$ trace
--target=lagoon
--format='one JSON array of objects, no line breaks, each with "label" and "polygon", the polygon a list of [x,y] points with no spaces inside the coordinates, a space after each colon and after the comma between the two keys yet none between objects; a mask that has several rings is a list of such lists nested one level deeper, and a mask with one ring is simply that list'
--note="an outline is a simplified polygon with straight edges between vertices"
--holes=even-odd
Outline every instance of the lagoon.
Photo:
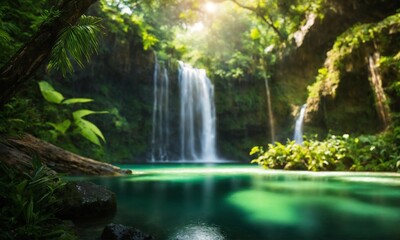
[{"label": "lagoon", "polygon": [[102,228],[110,221],[138,228],[152,235],[157,239],[202,240],[241,239],[271,239],[278,240],[301,239],[307,240],[316,239],[320,240],[337,239],[397,239],[400,235],[400,175],[395,173],[315,172],[267,170],[255,165],[227,164],[164,164],[121,165],[121,167],[133,170],[134,174],[130,176],[112,177],[74,177],[73,180],[88,180],[105,186],[116,193],[118,206],[117,213],[110,219],[102,219],[94,223],[78,223],[82,239],[97,239],[92,236],[100,236]]}]

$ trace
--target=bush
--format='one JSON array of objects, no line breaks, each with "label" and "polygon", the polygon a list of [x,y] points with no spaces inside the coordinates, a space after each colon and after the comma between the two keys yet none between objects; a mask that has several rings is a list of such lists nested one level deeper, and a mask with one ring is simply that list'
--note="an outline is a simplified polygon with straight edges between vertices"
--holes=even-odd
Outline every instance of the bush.
[{"label": "bush", "polygon": [[399,169],[400,165],[400,128],[398,127],[392,131],[388,131],[382,134],[374,136],[362,136],[355,138],[350,137],[347,133],[342,136],[329,135],[324,141],[308,139],[304,141],[302,145],[297,144],[293,141],[288,141],[285,145],[278,142],[268,145],[268,150],[266,151],[261,147],[257,146],[252,148],[250,155],[257,154],[257,157],[251,161],[269,169],[304,170],[318,171],[331,170],[371,171],[395,171]]},{"label": "bush", "polygon": [[4,163],[0,162],[0,239],[75,239],[75,236],[66,230],[61,220],[55,219],[55,214],[60,208],[60,201],[56,196],[56,192],[65,185],[56,174],[50,173],[41,165],[39,161],[34,161],[32,174],[22,173],[5,165]]}]

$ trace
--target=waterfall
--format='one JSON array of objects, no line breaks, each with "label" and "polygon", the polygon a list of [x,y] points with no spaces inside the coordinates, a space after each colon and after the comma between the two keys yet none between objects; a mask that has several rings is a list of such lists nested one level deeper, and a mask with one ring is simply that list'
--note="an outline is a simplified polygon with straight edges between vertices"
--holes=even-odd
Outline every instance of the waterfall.
[{"label": "waterfall", "polygon": [[180,105],[180,128],[181,160],[198,160],[209,161],[216,160],[216,123],[214,99],[214,91],[212,83],[207,77],[204,69],[196,69],[182,62],[179,62]]},{"label": "waterfall", "polygon": [[270,134],[272,144],[274,141],[275,143],[275,132],[274,119],[272,110],[271,97],[269,87],[268,79],[266,77],[265,82],[266,92],[267,100],[268,116],[269,120]]},{"label": "waterfall", "polygon": [[302,105],[299,116],[298,117],[296,120],[295,125],[294,137],[294,141],[298,144],[302,144],[303,142],[303,124],[306,108],[307,105],[305,104],[303,105]]},{"label": "waterfall", "polygon": [[170,133],[169,114],[169,79],[167,70],[164,66],[161,71],[161,69],[157,59],[155,61],[153,80],[153,103],[152,126],[152,153],[151,157],[152,161],[161,160],[167,160],[168,158],[169,137]]}]

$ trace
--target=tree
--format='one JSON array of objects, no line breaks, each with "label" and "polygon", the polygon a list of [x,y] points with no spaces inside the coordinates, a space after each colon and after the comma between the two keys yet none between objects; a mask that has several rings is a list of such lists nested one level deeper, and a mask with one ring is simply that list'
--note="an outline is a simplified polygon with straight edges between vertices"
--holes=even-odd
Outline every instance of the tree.
[{"label": "tree", "polygon": [[0,107],[6,103],[19,91],[23,84],[28,81],[44,62],[47,60],[51,53],[53,47],[57,42],[59,37],[65,28],[72,25],[75,25],[80,17],[96,0],[63,0],[42,24],[32,38],[0,69]]}]

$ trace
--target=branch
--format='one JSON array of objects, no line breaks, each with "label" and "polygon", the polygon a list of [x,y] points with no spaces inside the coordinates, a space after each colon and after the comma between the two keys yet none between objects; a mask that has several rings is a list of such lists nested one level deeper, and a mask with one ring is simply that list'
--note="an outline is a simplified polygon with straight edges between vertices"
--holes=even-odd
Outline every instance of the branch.
[{"label": "branch", "polygon": [[58,7],[59,14],[49,21],[45,21],[39,28],[35,35],[0,69],[0,108],[13,97],[20,89],[22,85],[30,79],[33,75],[47,59],[49,56],[53,47],[57,41],[59,36],[63,29],[76,23],[80,17],[96,0],[64,0]]},{"label": "branch", "polygon": [[257,6],[257,8],[245,5],[236,0],[229,0],[242,8],[253,12],[264,21],[267,25],[273,29],[273,30],[278,36],[281,41],[285,41],[285,38],[279,30],[273,23],[271,16],[267,15],[267,18],[263,13]]}]

